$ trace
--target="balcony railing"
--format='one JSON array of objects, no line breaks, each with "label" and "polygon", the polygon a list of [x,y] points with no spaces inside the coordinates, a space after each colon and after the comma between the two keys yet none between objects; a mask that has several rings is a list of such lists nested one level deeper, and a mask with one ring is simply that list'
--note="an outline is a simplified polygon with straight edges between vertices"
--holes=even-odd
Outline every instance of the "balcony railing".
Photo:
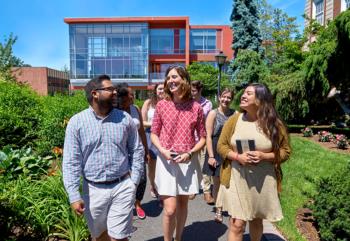
[{"label": "balcony railing", "polygon": [[150,81],[154,83],[155,82],[163,82],[165,79],[165,72],[156,72],[158,73],[153,72],[155,73],[150,73],[149,75]]},{"label": "balcony railing", "polygon": [[181,55],[185,54],[185,49],[152,49],[151,47],[150,52],[150,54],[159,55]]},{"label": "balcony railing", "polygon": [[219,49],[191,49],[190,52],[192,54],[219,54],[221,50]]}]

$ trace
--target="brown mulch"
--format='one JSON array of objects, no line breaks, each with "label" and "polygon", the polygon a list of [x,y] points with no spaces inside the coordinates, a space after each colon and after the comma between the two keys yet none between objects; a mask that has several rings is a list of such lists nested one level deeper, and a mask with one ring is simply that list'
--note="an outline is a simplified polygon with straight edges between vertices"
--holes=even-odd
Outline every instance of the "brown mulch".
[{"label": "brown mulch", "polygon": [[326,149],[334,151],[340,153],[346,154],[350,154],[350,149],[349,147],[345,149],[341,149],[337,148],[336,144],[335,144],[332,142],[319,142],[318,139],[318,135],[314,135],[311,137],[303,137],[303,135],[299,133],[294,133],[290,135],[292,136],[296,136],[304,138],[310,140],[323,147]]},{"label": "brown mulch", "polygon": [[317,229],[316,230],[314,219],[312,215],[312,211],[310,209],[306,208],[301,208],[297,210],[296,224],[298,229],[305,238],[309,241],[320,241],[319,235]]}]

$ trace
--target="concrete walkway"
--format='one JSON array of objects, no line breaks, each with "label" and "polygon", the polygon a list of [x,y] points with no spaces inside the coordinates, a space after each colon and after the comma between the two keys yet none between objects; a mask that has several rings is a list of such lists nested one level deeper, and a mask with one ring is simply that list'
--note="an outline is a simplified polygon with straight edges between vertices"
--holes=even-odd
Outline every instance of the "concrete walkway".
[{"label": "concrete walkway", "polygon": [[[228,217],[224,217],[224,224],[219,224],[213,221],[214,214],[213,207],[206,204],[203,199],[203,195],[197,195],[195,200],[190,201],[189,206],[189,211],[182,241],[227,241]],[[134,223],[136,230],[130,241],[163,241],[162,232],[162,211],[157,200],[151,198],[149,191],[147,188],[144,199],[142,202],[144,209],[147,215],[147,218],[143,220],[139,220],[135,212]],[[264,235],[262,241],[283,241],[285,240],[272,224],[264,221]],[[250,241],[247,229],[244,237],[244,241]]]}]

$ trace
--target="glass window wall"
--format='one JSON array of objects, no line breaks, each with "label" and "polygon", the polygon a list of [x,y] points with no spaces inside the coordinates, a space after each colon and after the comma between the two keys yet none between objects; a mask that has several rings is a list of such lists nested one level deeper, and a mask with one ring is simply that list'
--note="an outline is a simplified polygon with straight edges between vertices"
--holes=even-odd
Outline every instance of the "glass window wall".
[{"label": "glass window wall", "polygon": [[174,52],[174,30],[172,29],[151,29],[150,32],[150,41],[151,45],[150,46],[150,50],[151,54],[173,54]]},{"label": "glass window wall", "polygon": [[148,40],[149,36],[148,31],[148,24],[144,23],[139,23],[131,24],[70,24],[70,50],[71,78],[76,79],[89,79],[102,74],[107,74],[113,79],[139,79],[148,80]]},{"label": "glass window wall", "polygon": [[190,31],[190,48],[191,52],[198,53],[215,53],[217,52],[216,39],[216,30],[214,29],[194,29]]}]

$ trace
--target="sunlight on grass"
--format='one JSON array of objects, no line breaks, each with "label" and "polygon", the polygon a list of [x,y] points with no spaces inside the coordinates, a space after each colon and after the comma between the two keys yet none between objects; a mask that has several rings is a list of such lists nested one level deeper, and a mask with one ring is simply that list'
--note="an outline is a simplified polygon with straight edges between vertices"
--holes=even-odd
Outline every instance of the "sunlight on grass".
[{"label": "sunlight on grass", "polygon": [[316,194],[315,188],[315,184],[322,176],[332,175],[333,171],[346,167],[346,162],[350,160],[350,155],[342,154],[327,150],[316,144],[308,140],[298,137],[292,137],[291,140],[293,153],[290,159],[282,165],[284,177],[283,178],[283,190],[281,196],[281,201],[284,214],[284,218],[281,222],[277,223],[278,228],[282,231],[285,237],[290,241],[297,241],[306,240],[299,233],[296,227],[296,215],[298,208],[303,207],[312,196]]}]

